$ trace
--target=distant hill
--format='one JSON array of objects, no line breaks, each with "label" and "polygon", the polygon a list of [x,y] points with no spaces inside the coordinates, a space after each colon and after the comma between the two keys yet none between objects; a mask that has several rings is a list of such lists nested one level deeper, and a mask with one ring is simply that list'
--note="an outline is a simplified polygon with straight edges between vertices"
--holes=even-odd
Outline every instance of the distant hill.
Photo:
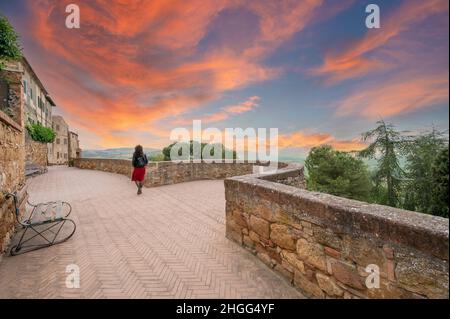
[{"label": "distant hill", "polygon": [[[112,149],[96,150],[82,150],[82,157],[87,158],[98,158],[121,159],[131,159],[135,148],[110,148]],[[144,150],[148,157],[152,157],[156,155],[161,154],[161,150],[148,148],[145,148]]]}]

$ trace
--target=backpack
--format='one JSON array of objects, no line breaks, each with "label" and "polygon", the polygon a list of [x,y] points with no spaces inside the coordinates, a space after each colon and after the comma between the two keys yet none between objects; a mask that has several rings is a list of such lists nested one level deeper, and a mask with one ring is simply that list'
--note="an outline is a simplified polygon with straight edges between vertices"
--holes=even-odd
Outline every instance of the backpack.
[{"label": "backpack", "polygon": [[144,167],[147,163],[147,161],[145,155],[143,156],[136,157],[135,161],[136,167]]}]

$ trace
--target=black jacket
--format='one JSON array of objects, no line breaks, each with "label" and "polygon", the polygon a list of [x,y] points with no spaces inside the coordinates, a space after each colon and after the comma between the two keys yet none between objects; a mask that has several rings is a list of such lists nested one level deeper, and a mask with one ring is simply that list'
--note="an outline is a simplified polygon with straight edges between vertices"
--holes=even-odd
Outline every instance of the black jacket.
[{"label": "black jacket", "polygon": [[[132,163],[133,167],[143,167],[148,164],[148,160],[145,154],[143,154],[143,156],[136,156],[134,153],[133,156]],[[139,162],[141,162],[145,164],[143,165],[139,165]],[[138,158],[140,157],[144,160],[143,161]]]}]

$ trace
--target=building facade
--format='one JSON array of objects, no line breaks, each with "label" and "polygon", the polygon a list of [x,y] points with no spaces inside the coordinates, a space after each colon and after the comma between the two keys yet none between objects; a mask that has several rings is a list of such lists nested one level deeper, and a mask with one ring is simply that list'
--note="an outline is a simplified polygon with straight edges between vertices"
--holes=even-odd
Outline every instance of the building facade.
[{"label": "building facade", "polygon": [[52,108],[56,106],[49,94],[27,60],[23,58],[20,64],[23,70],[22,82],[25,108],[25,124],[33,124],[38,123],[46,127],[52,127]]},{"label": "building facade", "polygon": [[81,150],[79,146],[78,134],[74,133],[76,132],[69,131],[69,145],[68,152],[69,160],[77,158],[81,156]]},{"label": "building facade", "polygon": [[[24,56],[20,61],[7,63],[7,69],[21,74],[22,93],[21,98],[23,105],[23,117],[24,125],[31,124],[40,124],[45,127],[52,128],[52,117],[53,109],[56,105],[26,58]],[[25,130],[26,139],[25,143],[28,148],[32,146],[31,140]],[[47,144],[47,158],[50,158],[51,154],[51,144]],[[34,161],[27,161],[27,167],[33,168],[35,163],[31,163]],[[6,91],[1,89],[5,86],[0,84],[0,93]],[[2,98],[4,94],[0,94],[0,98]],[[7,107],[6,110],[8,112]]]},{"label": "building facade", "polygon": [[56,116],[52,116],[52,129],[56,132],[56,137],[54,141],[50,147],[50,154],[48,158],[49,164],[55,165],[59,165],[68,164],[69,158],[69,128],[63,117],[58,115],[54,115]]}]

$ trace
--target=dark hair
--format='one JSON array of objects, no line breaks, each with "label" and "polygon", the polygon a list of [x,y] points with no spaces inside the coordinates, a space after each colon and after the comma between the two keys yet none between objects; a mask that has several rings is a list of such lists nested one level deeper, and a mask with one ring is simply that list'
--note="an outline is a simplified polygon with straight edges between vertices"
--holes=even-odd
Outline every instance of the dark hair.
[{"label": "dark hair", "polygon": [[143,147],[141,145],[137,145],[135,148],[134,156],[136,157],[143,156],[144,152],[143,154]]}]

